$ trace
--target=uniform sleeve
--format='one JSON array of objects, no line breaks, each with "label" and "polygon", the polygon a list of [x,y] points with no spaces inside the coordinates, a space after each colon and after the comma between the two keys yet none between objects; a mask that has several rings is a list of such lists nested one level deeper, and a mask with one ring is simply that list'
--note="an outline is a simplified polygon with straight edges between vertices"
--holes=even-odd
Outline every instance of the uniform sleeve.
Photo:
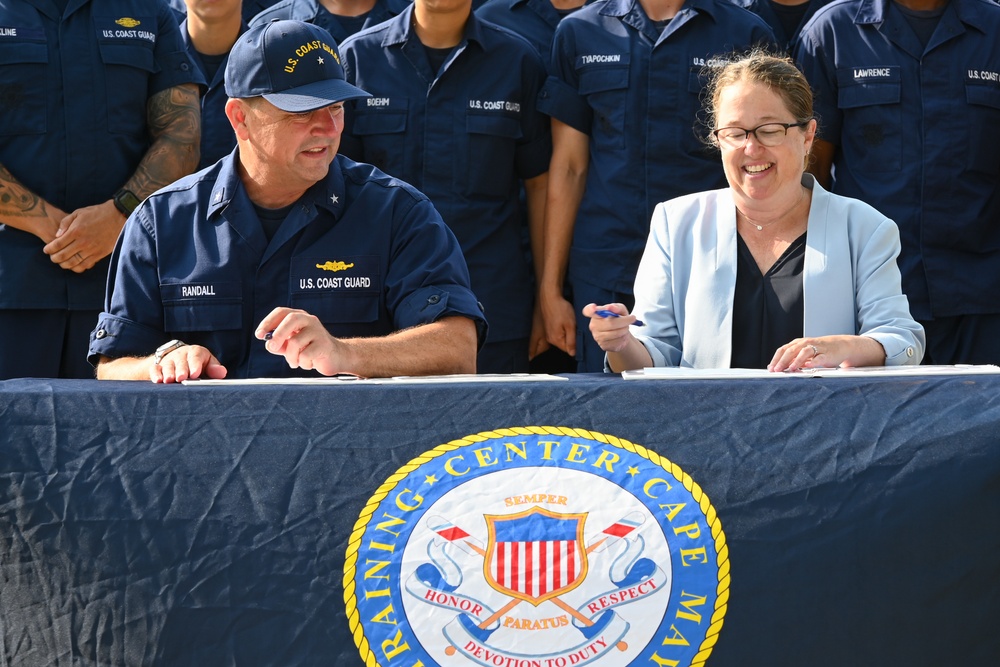
[{"label": "uniform sleeve", "polygon": [[464,316],[476,322],[480,347],[486,339],[487,325],[482,309],[472,290],[467,265],[457,240],[428,199],[420,197],[411,207],[397,209],[397,220],[393,230],[392,253],[386,282],[388,307],[396,329],[403,329],[432,322],[448,316]]},{"label": "uniform sleeve", "polygon": [[548,171],[552,148],[551,139],[551,126],[548,118],[538,110],[538,95],[546,79],[546,73],[543,61],[533,51],[524,57],[524,65],[522,69],[522,80],[527,94],[523,97],[525,108],[521,109],[522,138],[518,143],[515,158],[517,175],[523,179],[534,178]]},{"label": "uniform sleeve", "polygon": [[185,47],[176,18],[172,10],[164,2],[158,2],[158,32],[154,49],[154,57],[157,68],[150,80],[149,93],[150,97],[169,88],[188,83],[194,83],[204,88],[207,84],[200,70],[192,61]]},{"label": "uniform sleeve", "polygon": [[564,123],[589,136],[593,120],[593,113],[586,100],[579,92],[579,80],[576,68],[576,53],[574,36],[569,24],[564,20],[556,30],[552,47],[550,69],[551,73],[539,94],[538,107],[541,112]]},{"label": "uniform sleeve", "polygon": [[167,340],[163,323],[163,308],[160,293],[156,259],[155,240],[150,222],[144,217],[149,205],[143,205],[128,219],[112,256],[104,309],[92,334],[88,358],[95,366],[100,355],[115,358],[130,356],[140,357],[152,354],[156,348]]}]

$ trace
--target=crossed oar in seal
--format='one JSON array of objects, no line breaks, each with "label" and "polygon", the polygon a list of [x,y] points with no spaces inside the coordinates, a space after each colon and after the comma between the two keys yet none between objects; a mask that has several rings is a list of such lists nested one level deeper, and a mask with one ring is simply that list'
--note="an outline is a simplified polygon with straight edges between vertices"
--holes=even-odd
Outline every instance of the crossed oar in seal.
[{"label": "crossed oar in seal", "polygon": [[[471,536],[468,532],[442,517],[437,516],[428,518],[427,522],[432,531],[468,553],[475,553],[484,558],[486,557],[486,551],[478,540]],[[633,512],[620,520],[609,525],[584,549],[587,555],[606,546],[609,539],[621,539],[639,527],[645,518],[639,512]],[[557,596],[548,599],[569,614],[585,627],[589,629],[595,627],[595,622]],[[476,626],[480,630],[485,630],[524,600],[520,598],[513,598],[501,608]],[[620,641],[615,645],[618,650],[624,652],[629,647],[625,641]],[[446,655],[453,655],[457,651],[452,645],[445,649]]]}]

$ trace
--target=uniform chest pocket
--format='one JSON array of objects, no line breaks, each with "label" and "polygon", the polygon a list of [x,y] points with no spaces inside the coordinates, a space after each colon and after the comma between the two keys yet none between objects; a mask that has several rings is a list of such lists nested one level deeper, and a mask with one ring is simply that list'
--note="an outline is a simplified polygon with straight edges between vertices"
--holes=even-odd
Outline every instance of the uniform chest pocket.
[{"label": "uniform chest pocket", "polygon": [[179,332],[203,332],[210,333],[215,331],[236,330],[242,328],[242,304],[238,301],[228,301],[222,302],[210,299],[188,299],[164,302],[164,325],[166,333]]},{"label": "uniform chest pocket", "polygon": [[101,42],[99,47],[105,71],[108,123],[110,133],[139,137],[146,136],[148,85],[151,77],[157,70],[151,45]]},{"label": "uniform chest pocket", "polygon": [[331,334],[337,337],[369,336],[384,333],[378,326],[379,314],[379,299],[375,293],[337,294],[329,293],[292,293],[291,298],[291,306],[305,311],[317,317]]},{"label": "uniform chest pocket", "polygon": [[34,134],[41,134],[47,131],[46,105],[49,95],[47,81],[48,57],[47,45],[43,43],[6,42],[0,45],[0,59],[4,72],[3,83],[0,87],[0,136]]},{"label": "uniform chest pocket", "polygon": [[874,68],[880,74],[877,79],[858,78],[856,68],[848,68],[838,71],[839,88],[838,95],[838,107],[843,113],[841,139],[845,153],[852,156],[852,169],[862,172],[879,173],[899,171],[902,167],[902,107],[901,103],[902,85],[899,79],[899,67]]},{"label": "uniform chest pocket", "polygon": [[389,174],[405,174],[407,142],[402,139],[407,129],[408,121],[405,100],[399,101],[392,99],[394,106],[390,108],[369,110],[361,106],[356,107],[352,133],[362,144],[362,160],[378,167]]},{"label": "uniform chest pocket", "polygon": [[514,163],[517,141],[523,136],[518,119],[497,114],[467,113],[464,131],[466,148],[465,152],[466,162],[456,170],[457,187],[468,194],[495,197],[504,197],[509,195],[513,186]]},{"label": "uniform chest pocket", "polygon": [[1000,100],[1000,88],[995,86],[966,84],[966,98],[969,108],[967,130],[969,134],[966,144],[969,148],[970,169],[994,176],[1000,175]]},{"label": "uniform chest pocket", "polygon": [[625,130],[627,118],[626,109],[628,98],[629,64],[611,66],[592,67],[581,71],[579,75],[579,93],[586,98],[594,114],[591,138],[595,143],[595,148],[625,149]]}]

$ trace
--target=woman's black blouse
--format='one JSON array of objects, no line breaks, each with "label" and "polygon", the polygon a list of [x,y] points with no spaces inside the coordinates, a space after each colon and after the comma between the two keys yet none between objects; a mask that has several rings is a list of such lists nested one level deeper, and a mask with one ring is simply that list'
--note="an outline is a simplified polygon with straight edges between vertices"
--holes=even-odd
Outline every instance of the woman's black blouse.
[{"label": "woman's black blouse", "polygon": [[804,308],[802,276],[805,256],[806,234],[802,233],[763,276],[750,250],[741,236],[737,234],[737,274],[733,308],[732,347],[731,368],[766,368],[778,347],[803,336],[803,318]]}]

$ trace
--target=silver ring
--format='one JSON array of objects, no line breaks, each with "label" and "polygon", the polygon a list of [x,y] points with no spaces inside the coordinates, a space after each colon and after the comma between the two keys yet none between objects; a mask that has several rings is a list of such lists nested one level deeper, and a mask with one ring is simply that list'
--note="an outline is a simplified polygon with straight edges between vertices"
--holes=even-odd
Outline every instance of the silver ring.
[{"label": "silver ring", "polygon": [[818,348],[814,345],[810,345],[814,353],[814,356],[818,356],[819,354]]}]

